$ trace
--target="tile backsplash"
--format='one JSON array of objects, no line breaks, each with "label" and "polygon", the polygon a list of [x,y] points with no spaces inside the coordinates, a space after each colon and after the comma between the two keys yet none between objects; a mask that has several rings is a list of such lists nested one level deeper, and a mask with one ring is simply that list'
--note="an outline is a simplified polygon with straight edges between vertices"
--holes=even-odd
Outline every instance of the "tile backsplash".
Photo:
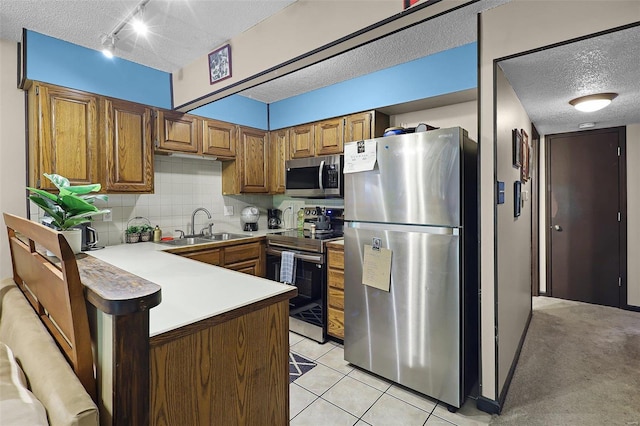
[{"label": "tile backsplash", "polygon": [[[199,207],[205,207],[211,214],[212,218],[208,219],[206,213],[198,212],[195,218],[195,228],[197,233],[210,222],[214,223],[213,231],[223,231],[236,232],[241,230],[240,212],[245,206],[253,205],[259,208],[260,214],[258,225],[259,230],[267,229],[266,209],[272,207],[272,196],[262,195],[222,196],[222,163],[218,161],[156,156],[154,165],[155,169],[154,194],[109,194],[108,203],[98,201],[96,205],[100,208],[109,208],[112,212],[112,220],[108,222],[99,217],[94,218],[92,225],[99,233],[100,245],[116,245],[124,242],[124,232],[128,225],[147,223],[144,219],[135,219],[141,217],[147,218],[152,226],[158,225],[162,230],[164,236],[178,236],[177,228],[187,233],[191,233],[190,225],[192,212]],[[31,203],[31,219],[39,221],[44,212]],[[233,216],[224,216],[224,205],[233,207]]]}]

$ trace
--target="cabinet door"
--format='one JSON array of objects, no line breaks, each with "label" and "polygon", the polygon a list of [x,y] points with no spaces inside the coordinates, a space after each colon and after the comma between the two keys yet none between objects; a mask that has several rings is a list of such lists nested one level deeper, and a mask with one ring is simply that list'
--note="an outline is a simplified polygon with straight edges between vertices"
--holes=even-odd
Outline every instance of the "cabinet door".
[{"label": "cabinet door", "polygon": [[101,178],[98,167],[98,151],[97,96],[73,90],[42,85],[36,85],[35,89],[37,99],[39,123],[33,123],[37,128],[37,134],[34,148],[38,158],[34,162],[37,168],[36,179],[40,181],[40,187],[46,189],[55,189],[54,185],[42,176],[43,173],[58,174],[67,177],[73,185],[95,183],[100,182]]},{"label": "cabinet door", "polygon": [[204,119],[202,128],[203,132],[202,141],[202,153],[206,155],[210,155],[228,159],[235,158],[236,154],[237,134],[237,126],[233,124],[214,120]]},{"label": "cabinet door", "polygon": [[371,113],[366,113],[354,114],[346,117],[345,142],[349,142],[363,140],[372,138],[371,129]]},{"label": "cabinet door", "polygon": [[268,172],[268,136],[267,132],[255,129],[240,127],[240,155],[241,155],[239,167],[240,177],[240,193],[268,193],[269,189],[268,185],[269,181]]},{"label": "cabinet door", "polygon": [[330,120],[326,120],[315,124],[315,133],[316,155],[322,155],[339,154],[343,152],[344,124],[344,118],[337,118]]},{"label": "cabinet door", "polygon": [[252,275],[256,276],[260,276],[259,271],[259,260],[257,259],[231,264],[225,265],[225,268]]},{"label": "cabinet door", "polygon": [[106,158],[106,191],[127,192],[153,192],[153,168],[151,122],[151,109],[146,106],[125,101],[105,99],[103,103]]},{"label": "cabinet door", "polygon": [[289,158],[289,133],[287,129],[282,129],[282,130],[271,132],[269,136],[270,152],[269,159],[270,181],[270,194],[283,194],[285,191],[285,168],[286,162]]},{"label": "cabinet door", "polygon": [[169,111],[159,110],[157,120],[157,149],[165,151],[173,151],[194,153],[198,153],[200,149],[198,125],[199,121],[195,116]]},{"label": "cabinet door", "polygon": [[290,158],[300,158],[313,157],[315,154],[315,141],[314,124],[306,125],[294,127],[289,130],[290,134]]}]

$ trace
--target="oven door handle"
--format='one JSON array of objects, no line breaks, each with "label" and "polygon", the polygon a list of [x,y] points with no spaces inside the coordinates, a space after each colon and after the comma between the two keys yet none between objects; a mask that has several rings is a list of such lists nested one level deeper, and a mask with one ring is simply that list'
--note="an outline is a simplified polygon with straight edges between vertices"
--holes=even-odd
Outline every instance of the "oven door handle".
[{"label": "oven door handle", "polygon": [[[319,264],[323,263],[323,255],[316,255],[302,254],[295,251],[291,251],[294,253],[294,257],[301,260]],[[287,250],[279,250],[271,248],[268,248],[266,251],[267,254],[281,257],[281,253]]]}]

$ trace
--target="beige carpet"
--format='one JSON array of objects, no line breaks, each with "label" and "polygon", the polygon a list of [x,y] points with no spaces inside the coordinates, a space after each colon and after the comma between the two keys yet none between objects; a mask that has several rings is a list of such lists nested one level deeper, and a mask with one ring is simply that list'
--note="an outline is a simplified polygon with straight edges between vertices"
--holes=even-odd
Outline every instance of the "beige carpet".
[{"label": "beige carpet", "polygon": [[491,425],[598,425],[640,425],[640,313],[595,305],[542,297],[535,298],[533,315],[518,364],[501,415],[492,416]]}]

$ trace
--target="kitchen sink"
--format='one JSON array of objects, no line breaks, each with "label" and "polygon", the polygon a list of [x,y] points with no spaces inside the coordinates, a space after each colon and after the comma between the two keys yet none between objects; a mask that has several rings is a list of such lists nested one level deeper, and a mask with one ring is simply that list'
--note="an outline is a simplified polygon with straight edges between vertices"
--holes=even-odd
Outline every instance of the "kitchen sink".
[{"label": "kitchen sink", "polygon": [[217,241],[224,241],[237,239],[242,238],[246,238],[246,235],[229,233],[215,233],[210,235],[206,235],[190,236],[183,238],[178,238],[171,240],[160,242],[163,244],[175,246],[185,246],[199,244],[209,243]]},{"label": "kitchen sink", "polygon": [[176,246],[182,246],[193,245],[197,244],[210,243],[211,241],[210,239],[201,237],[190,237],[186,238],[179,238],[171,240],[160,242],[164,244]]},{"label": "kitchen sink", "polygon": [[247,236],[246,235],[229,233],[214,233],[209,236],[204,236],[205,239],[215,241],[223,241],[237,239],[242,238],[246,238]]}]

